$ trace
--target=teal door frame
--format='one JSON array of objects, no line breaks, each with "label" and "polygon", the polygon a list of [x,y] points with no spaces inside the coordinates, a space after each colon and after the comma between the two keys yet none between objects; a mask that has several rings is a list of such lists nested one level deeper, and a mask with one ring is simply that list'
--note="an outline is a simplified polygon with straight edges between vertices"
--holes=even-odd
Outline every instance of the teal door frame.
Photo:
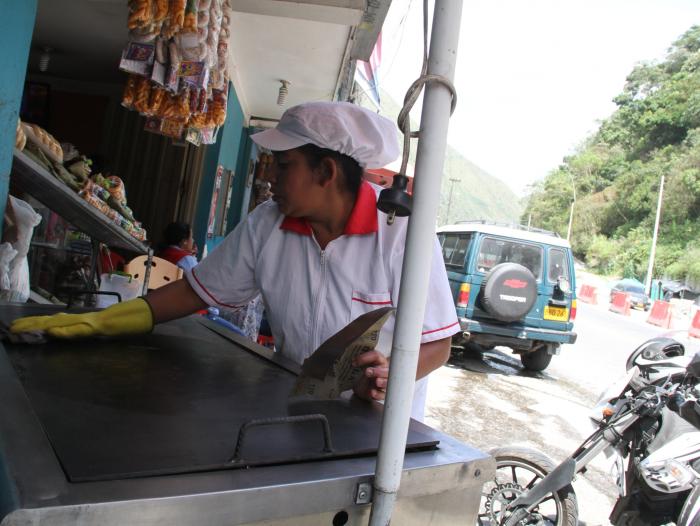
[{"label": "teal door frame", "polygon": [[7,200],[17,124],[28,63],[29,54],[37,8],[37,0],[5,0],[2,4],[2,16],[0,20],[0,70],[2,77],[0,84],[0,229],[2,228],[5,206]]}]

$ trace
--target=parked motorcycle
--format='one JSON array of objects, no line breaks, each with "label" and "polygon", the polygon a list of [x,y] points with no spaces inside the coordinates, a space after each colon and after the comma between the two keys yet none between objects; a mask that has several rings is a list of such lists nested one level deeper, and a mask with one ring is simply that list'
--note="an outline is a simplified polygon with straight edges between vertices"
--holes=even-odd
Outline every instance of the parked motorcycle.
[{"label": "parked motorcycle", "polygon": [[667,338],[657,338],[647,342],[634,351],[627,362],[627,375],[607,389],[591,414],[597,429],[566,459],[557,466],[542,453],[525,448],[501,448],[491,451],[497,465],[495,478],[484,486],[478,524],[482,526],[520,526],[539,525],[574,526],[579,522],[576,495],[571,484],[578,473],[583,473],[590,462],[602,452],[615,459],[613,472],[620,494],[609,518],[614,526],[700,526],[700,389],[700,355],[685,357],[682,344]]}]

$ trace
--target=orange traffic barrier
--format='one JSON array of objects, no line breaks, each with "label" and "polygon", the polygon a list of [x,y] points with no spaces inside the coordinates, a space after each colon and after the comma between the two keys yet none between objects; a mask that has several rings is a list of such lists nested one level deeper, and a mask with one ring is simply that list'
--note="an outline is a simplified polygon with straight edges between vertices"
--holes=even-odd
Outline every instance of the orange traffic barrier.
[{"label": "orange traffic barrier", "polygon": [[631,304],[629,294],[625,292],[613,291],[611,300],[609,310],[626,316],[630,316],[630,308]]},{"label": "orange traffic barrier", "polygon": [[647,322],[647,323],[669,329],[671,328],[672,312],[671,304],[665,301],[657,300],[653,303]]},{"label": "orange traffic barrier", "polygon": [[689,335],[696,338],[700,338],[700,309],[695,314],[689,329]]},{"label": "orange traffic barrier", "polygon": [[582,301],[586,303],[593,304],[597,304],[597,288],[591,285],[582,284],[577,298]]}]

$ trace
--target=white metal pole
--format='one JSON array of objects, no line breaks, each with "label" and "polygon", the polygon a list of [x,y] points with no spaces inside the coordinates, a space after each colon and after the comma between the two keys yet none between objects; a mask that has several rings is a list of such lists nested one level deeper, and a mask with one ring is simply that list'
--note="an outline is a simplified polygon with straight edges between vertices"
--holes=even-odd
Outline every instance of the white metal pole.
[{"label": "white metal pole", "polygon": [[645,283],[645,290],[648,296],[651,292],[651,285],[653,268],[654,264],[660,218],[662,205],[663,191],[665,178],[662,174],[660,183],[659,192],[653,236],[651,249]]},{"label": "white metal pole", "polygon": [[[440,195],[440,185],[443,169],[451,102],[451,91],[441,83],[433,82],[426,86],[421,117],[420,138],[418,142],[412,213],[409,222],[394,335],[388,386],[380,439],[370,526],[389,526],[401,478],[415,379],[435,236],[435,224]],[[452,81],[455,67],[462,7],[462,0],[435,0],[428,69],[428,74],[441,75]]]},{"label": "white metal pole", "polygon": [[574,211],[575,201],[572,201],[570,209],[570,214],[567,233],[567,241],[570,241],[571,237],[572,228]]},{"label": "white metal pole", "polygon": [[571,178],[573,197],[570,209],[570,215],[567,233],[567,241],[571,241],[572,227],[573,223],[574,209],[576,201],[576,190],[575,181],[573,175],[569,173]]}]

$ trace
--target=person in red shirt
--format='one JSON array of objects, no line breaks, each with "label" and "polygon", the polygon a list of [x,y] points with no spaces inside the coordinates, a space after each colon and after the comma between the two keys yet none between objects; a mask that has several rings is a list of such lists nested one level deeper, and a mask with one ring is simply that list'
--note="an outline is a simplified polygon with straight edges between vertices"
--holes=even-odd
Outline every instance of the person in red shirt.
[{"label": "person in red shirt", "polygon": [[186,271],[197,265],[196,255],[197,251],[192,235],[192,231],[189,224],[182,222],[173,222],[168,224],[164,232],[164,243],[165,247],[156,254],[156,256],[171,262]]}]

